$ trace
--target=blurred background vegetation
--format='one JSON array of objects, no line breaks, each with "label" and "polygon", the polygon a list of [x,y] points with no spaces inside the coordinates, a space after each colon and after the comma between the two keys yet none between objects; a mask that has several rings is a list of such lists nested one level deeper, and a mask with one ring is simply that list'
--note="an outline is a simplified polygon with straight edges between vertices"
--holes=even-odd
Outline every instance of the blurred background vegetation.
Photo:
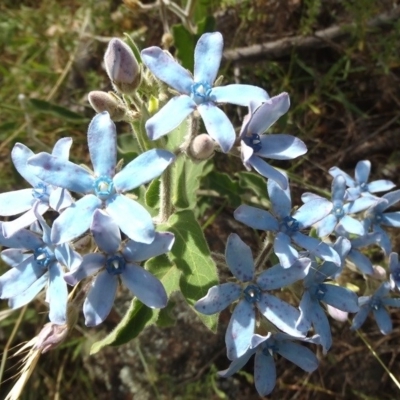
[{"label": "blurred background vegetation", "polygon": [[[262,86],[273,96],[284,90],[290,94],[292,106],[288,114],[280,120],[274,130],[293,134],[305,141],[309,150],[306,156],[292,162],[291,170],[295,202],[306,188],[329,188],[331,182],[326,170],[335,165],[351,173],[358,160],[369,159],[373,167],[372,179],[384,178],[392,180],[399,186],[400,130],[400,14],[396,0],[194,0],[190,24],[185,23],[166,7],[161,8],[148,1],[143,8],[134,0],[2,0],[0,4],[0,179],[2,192],[26,187],[11,163],[10,152],[15,142],[23,142],[35,152],[49,150],[59,137],[70,136],[75,140],[70,158],[77,162],[88,161],[86,139],[87,124],[95,114],[86,100],[89,90],[112,90],[102,64],[102,58],[109,39],[129,34],[141,49],[150,45],[165,46],[186,65],[192,58],[191,52],[199,34],[206,30],[220,30],[225,38],[225,54],[222,70],[226,82],[234,81]],[[223,333],[230,316],[222,312],[218,336],[208,332],[176,296],[175,324],[164,329],[149,327],[137,340],[118,348],[108,348],[93,356],[89,356],[90,344],[110,331],[120,318],[118,306],[102,327],[95,329],[77,328],[64,346],[41,357],[22,397],[26,399],[259,399],[252,382],[251,366],[228,380],[217,379],[215,371],[227,368]],[[394,399],[399,397],[399,390],[359,335],[349,332],[347,324],[332,323],[334,346],[326,356],[320,354],[321,366],[314,374],[307,374],[281,359],[277,364],[279,380],[270,399]],[[36,335],[47,320],[44,306],[40,301],[0,321],[0,347],[2,351],[0,399],[5,397],[21,364],[21,357],[11,358],[18,344],[26,342]],[[225,186],[217,184],[224,178],[216,173],[205,178],[203,190],[212,190],[214,196],[201,199],[209,208],[202,221],[214,222],[205,230],[211,250],[223,252],[227,235],[237,227],[231,215],[239,199],[233,195],[240,181]],[[399,380],[400,366],[399,350],[400,315],[392,314],[394,329],[391,335],[382,336],[372,320],[363,327],[363,334],[379,357]],[[237,172],[243,169],[236,158],[216,157],[218,171]],[[227,110],[237,127],[246,111],[228,106]],[[121,122],[117,130],[122,134],[130,128]],[[377,263],[384,261],[378,252],[372,255]],[[254,232],[247,232],[240,226],[244,236],[254,237]],[[253,195],[260,197],[262,190],[253,189]],[[7,303],[2,301],[0,310],[7,310]],[[395,238],[394,249],[398,250],[399,240]],[[163,34],[170,31],[173,40]],[[1,273],[8,268],[0,264]]]}]

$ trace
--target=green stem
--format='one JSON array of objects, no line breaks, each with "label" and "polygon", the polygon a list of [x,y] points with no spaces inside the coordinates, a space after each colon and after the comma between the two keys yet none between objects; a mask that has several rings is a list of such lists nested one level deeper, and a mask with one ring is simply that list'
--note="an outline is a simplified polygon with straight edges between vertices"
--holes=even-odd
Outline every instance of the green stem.
[{"label": "green stem", "polygon": [[159,222],[163,223],[167,222],[173,211],[172,196],[172,180],[171,165],[162,173],[160,180],[160,199]]},{"label": "green stem", "polygon": [[268,232],[267,236],[264,241],[263,246],[255,261],[255,266],[256,270],[262,267],[270,257],[273,249],[272,243],[273,241],[269,232]]}]

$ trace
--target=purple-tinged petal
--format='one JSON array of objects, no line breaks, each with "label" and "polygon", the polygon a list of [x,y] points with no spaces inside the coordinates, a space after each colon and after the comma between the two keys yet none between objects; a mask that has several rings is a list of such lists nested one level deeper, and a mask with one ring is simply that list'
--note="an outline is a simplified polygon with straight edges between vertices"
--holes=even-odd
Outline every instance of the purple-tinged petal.
[{"label": "purple-tinged petal", "polygon": [[225,254],[226,262],[229,268],[232,273],[239,281],[244,282],[248,282],[252,280],[254,276],[255,268],[252,253],[250,247],[245,244],[240,238],[237,234],[233,233],[229,235],[226,246]]},{"label": "purple-tinged petal", "polygon": [[282,232],[279,232],[275,238],[274,243],[274,251],[279,259],[280,263],[283,268],[288,268],[292,266],[296,262],[299,257],[297,250],[291,245],[291,240],[289,236]]},{"label": "purple-tinged petal", "polygon": [[272,290],[279,289],[292,284],[297,281],[304,278],[307,274],[311,265],[310,259],[306,258],[300,258],[289,268],[284,268],[279,264],[272,267],[263,272],[258,276],[257,281],[258,286],[263,290]]},{"label": "purple-tinged petal", "polygon": [[236,306],[233,312],[228,326],[226,331],[225,338],[228,359],[233,360],[238,358],[244,355],[250,346],[253,333],[254,335],[255,323],[255,312],[254,305],[245,300],[241,300]]},{"label": "purple-tinged petal", "polygon": [[32,171],[44,181],[57,187],[62,187],[74,192],[86,194],[93,192],[94,177],[88,170],[73,163],[43,152],[31,157],[28,161],[28,165],[31,167]]},{"label": "purple-tinged petal", "polygon": [[257,151],[256,154],[261,157],[269,158],[277,160],[291,160],[300,156],[307,152],[307,148],[303,141],[291,135],[283,134],[274,134],[270,135],[264,135],[260,137],[261,145],[262,146],[261,150]]},{"label": "purple-tinged petal", "polygon": [[327,304],[327,311],[330,317],[331,317],[337,321],[342,322],[346,322],[348,319],[348,313],[340,310]]},{"label": "purple-tinged petal", "polygon": [[32,193],[32,189],[20,189],[22,190],[13,191],[0,194],[0,216],[11,216],[19,214],[29,210],[32,206],[37,200],[33,197]]},{"label": "purple-tinged petal", "polygon": [[294,213],[293,218],[296,219],[299,224],[301,229],[308,227],[320,221],[330,213],[332,209],[332,203],[325,199],[321,198],[319,199],[314,199],[309,201],[302,206]]},{"label": "purple-tinged petal", "polygon": [[254,377],[255,385],[256,389],[260,396],[265,396],[271,393],[275,387],[276,381],[276,369],[274,359],[270,354],[266,354],[262,351],[258,351],[255,356],[254,373]]},{"label": "purple-tinged petal", "polygon": [[62,210],[70,206],[74,201],[71,195],[68,190],[65,189],[60,187],[58,187],[51,191],[49,198],[49,203],[50,207],[56,211],[60,212]]},{"label": "purple-tinged petal", "polygon": [[94,211],[92,222],[90,228],[92,234],[94,239],[100,250],[108,254],[112,254],[118,251],[118,249],[121,243],[121,235],[118,226],[112,218],[108,214],[101,210],[98,209]]},{"label": "purple-tinged petal", "polygon": [[392,330],[392,322],[389,314],[385,308],[383,307],[376,308],[378,309],[372,308],[372,311],[374,315],[374,316],[381,333],[385,335],[390,333]]},{"label": "purple-tinged petal", "polygon": [[232,361],[228,369],[220,371],[217,372],[218,376],[226,378],[231,376],[240,370],[243,366],[247,364],[252,355],[256,354],[256,349],[249,349],[244,355]]},{"label": "purple-tinged petal", "polygon": [[358,235],[362,235],[361,236],[365,234],[365,231],[363,226],[360,221],[357,220],[347,215],[345,215],[340,219],[339,223],[347,232]]},{"label": "purple-tinged petal", "polygon": [[219,144],[223,152],[227,153],[232,147],[236,139],[236,134],[233,126],[229,119],[224,112],[211,102],[199,104],[197,108],[203,120],[206,129],[208,134]]},{"label": "purple-tinged petal", "polygon": [[124,257],[129,261],[140,262],[159,255],[164,254],[171,250],[174,243],[175,237],[173,233],[167,232],[156,232],[155,237],[152,243],[148,244],[140,243],[130,240],[126,243],[122,250]]},{"label": "purple-tinged petal", "polygon": [[350,187],[354,187],[356,184],[356,183],[352,177],[339,168],[337,167],[331,167],[328,172],[334,178],[340,175],[342,175],[344,178],[346,182],[346,185]]},{"label": "purple-tinged petal", "polygon": [[283,174],[275,168],[271,166],[261,158],[255,155],[251,156],[247,162],[261,175],[269,179],[276,181],[282,189],[286,189],[288,186],[288,181],[285,175]]},{"label": "purple-tinged petal", "polygon": [[399,260],[398,253],[394,252],[391,252],[389,256],[389,268],[391,272],[392,273],[396,271],[400,268],[399,264]]},{"label": "purple-tinged petal", "polygon": [[169,55],[160,48],[154,46],[144,49],[141,53],[143,63],[145,64],[156,77],[181,93],[189,94],[191,86],[194,82],[190,72],[184,68]]},{"label": "purple-tinged petal", "polygon": [[56,246],[54,253],[56,258],[63,266],[69,270],[74,270],[79,267],[82,262],[82,256],[78,253],[73,250],[67,243]]},{"label": "purple-tinged petal", "polygon": [[278,353],[282,356],[305,371],[308,372],[312,372],[318,368],[318,360],[314,353],[309,349],[296,343],[288,341],[279,341]]},{"label": "purple-tinged petal", "polygon": [[167,305],[168,299],[165,289],[159,279],[158,279],[148,271],[141,267],[133,264],[127,264],[126,268],[120,276],[123,282],[128,288],[142,303],[151,308],[163,308]]},{"label": "purple-tinged petal", "polygon": [[115,188],[117,192],[123,192],[128,191],[148,182],[160,176],[164,171],[175,159],[174,154],[168,151],[160,149],[153,149],[143,153],[127,164],[120,172],[116,174],[113,180]]},{"label": "purple-tinged petal", "polygon": [[85,318],[85,322],[86,326],[95,326],[103,322],[110,312],[113,305],[118,284],[118,280],[116,276],[109,275],[107,271],[103,271],[95,278],[83,305],[83,310]]},{"label": "purple-tinged petal", "polygon": [[61,159],[68,160],[69,158],[69,154],[72,143],[72,138],[68,137],[66,137],[58,140],[55,144],[52,151],[52,155],[56,157],[63,158]]},{"label": "purple-tinged petal", "polygon": [[322,301],[340,310],[352,313],[359,312],[358,299],[356,294],[352,291],[348,289],[338,286],[330,284],[322,284],[324,289],[324,293]]},{"label": "purple-tinged petal", "polygon": [[35,155],[28,147],[20,143],[16,143],[13,148],[11,153],[11,157],[15,166],[17,170],[24,179],[34,187],[42,183],[42,180],[38,178],[34,172],[27,164],[27,160],[31,157]]},{"label": "purple-tinged petal", "polygon": [[349,253],[347,257],[348,257],[348,260],[355,264],[358,269],[364,274],[369,275],[373,275],[374,273],[373,267],[371,262],[369,258],[360,252],[356,250],[352,249]]},{"label": "purple-tinged petal", "polygon": [[93,216],[95,210],[101,207],[102,201],[94,195],[89,194],[80,199],[60,214],[60,216],[53,222],[51,239],[54,244],[58,244],[68,242],[78,237],[89,229]]},{"label": "purple-tinged petal", "polygon": [[370,161],[367,160],[363,160],[358,162],[355,168],[355,179],[359,185],[364,184],[368,181],[371,169],[371,165]]},{"label": "purple-tinged petal", "polygon": [[138,242],[149,244],[154,240],[155,234],[153,222],[151,216],[145,208],[135,201],[123,195],[119,194],[107,201],[106,212],[115,220],[122,232],[126,234],[129,238]]},{"label": "purple-tinged petal", "polygon": [[276,219],[267,211],[256,208],[251,206],[245,205],[240,205],[234,212],[234,217],[237,221],[241,222],[250,227],[254,229],[264,230],[271,231],[275,231],[275,232],[279,230],[279,225]]},{"label": "purple-tinged petal", "polygon": [[255,86],[243,84],[231,84],[226,86],[220,86],[212,88],[211,91],[210,96],[212,100],[218,103],[226,103],[233,104],[241,106],[248,106],[251,101],[259,103],[267,101],[269,97],[266,91],[261,88]]},{"label": "purple-tinged petal", "polygon": [[396,228],[400,227],[400,212],[398,211],[396,212],[389,212],[382,214],[382,217],[381,224],[385,226],[398,227]]},{"label": "purple-tinged petal", "polygon": [[50,310],[49,311],[49,317],[50,321],[56,324],[61,325],[66,323],[66,319],[68,295],[68,291],[66,283],[63,278],[63,272],[60,265],[56,262],[53,262],[49,269],[49,283],[47,291],[47,296]]},{"label": "purple-tinged petal", "polygon": [[185,119],[189,115],[196,109],[196,104],[188,95],[180,95],[172,98],[154,115],[148,120],[145,125],[148,136],[151,140],[156,140],[178,127]]},{"label": "purple-tinged petal", "polygon": [[257,303],[257,307],[262,314],[272,323],[278,328],[284,332],[296,337],[304,336],[303,332],[300,332],[296,327],[296,323],[299,318],[300,314],[298,310],[289,304],[278,298],[267,293],[262,293],[261,300]]},{"label": "purple-tinged petal", "polygon": [[68,284],[73,286],[85,278],[93,275],[103,267],[105,266],[106,258],[107,257],[100,253],[92,253],[84,255],[81,264],[76,268],[65,274],[64,275],[64,279]]},{"label": "purple-tinged petal", "polygon": [[209,289],[206,296],[200,299],[194,304],[194,308],[199,312],[206,315],[210,315],[214,314],[223,310],[238,299],[241,295],[242,291],[241,287],[235,283],[229,282],[223,284],[214,286]]},{"label": "purple-tinged petal", "polygon": [[396,185],[391,181],[382,179],[383,180],[377,180],[369,183],[368,186],[368,190],[371,194],[372,193],[387,191],[393,189]]},{"label": "purple-tinged petal", "polygon": [[27,304],[34,299],[43,288],[46,284],[48,280],[48,273],[46,273],[40,277],[27,289],[23,292],[13,297],[9,298],[8,302],[9,308],[15,309],[23,306]]},{"label": "purple-tinged petal", "polygon": [[366,319],[370,311],[370,308],[368,304],[361,306],[361,303],[360,305],[360,309],[353,319],[352,324],[350,329],[352,330],[356,330],[360,328],[362,326]]},{"label": "purple-tinged petal", "polygon": [[318,222],[316,226],[317,230],[317,233],[319,237],[323,237],[327,236],[331,234],[335,228],[337,224],[337,219],[335,215],[334,214],[330,214]]},{"label": "purple-tinged petal", "polygon": [[96,177],[105,176],[112,178],[115,173],[116,159],[117,155],[116,142],[116,128],[114,123],[111,119],[108,112],[105,111],[95,116],[90,123],[87,136],[90,155],[94,171]]},{"label": "purple-tinged petal", "polygon": [[290,189],[288,185],[285,190],[273,180],[269,179],[267,184],[267,188],[269,197],[272,207],[274,214],[281,220],[290,215],[292,207]]},{"label": "purple-tinged petal", "polygon": [[206,33],[201,36],[196,45],[194,57],[194,81],[208,83],[211,87],[217,77],[223,50],[223,38],[220,32],[215,32],[211,33]]}]

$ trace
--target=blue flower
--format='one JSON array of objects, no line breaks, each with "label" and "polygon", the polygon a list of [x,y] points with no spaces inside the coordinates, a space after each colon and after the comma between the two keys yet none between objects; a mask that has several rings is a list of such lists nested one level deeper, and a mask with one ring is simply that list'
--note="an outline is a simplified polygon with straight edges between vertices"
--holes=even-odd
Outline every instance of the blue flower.
[{"label": "blue flower", "polygon": [[304,235],[301,231],[311,226],[326,216],[332,210],[332,205],[328,200],[321,198],[317,198],[308,202],[301,207],[292,215],[292,207],[290,191],[288,187],[284,190],[273,180],[269,179],[267,186],[271,207],[272,215],[270,212],[246,205],[241,205],[234,213],[234,218],[239,221],[255,229],[270,231],[277,233],[274,240],[274,251],[278,258],[282,267],[287,268],[291,266],[298,258],[299,254],[297,250],[291,243],[292,241],[297,245],[308,250],[312,254],[325,260],[340,264],[340,259],[338,255],[329,245],[309,236]]},{"label": "blue flower", "polygon": [[300,340],[304,342],[319,344],[319,337],[316,335],[310,338],[295,338],[282,333],[270,333],[266,336],[262,336],[257,334],[253,335],[251,342],[251,347],[239,358],[234,360],[226,370],[217,372],[220,377],[229,377],[240,370],[249,360],[255,353],[254,370],[254,379],[256,389],[260,396],[265,396],[271,393],[275,386],[276,380],[276,371],[274,355],[278,354],[290,361],[302,369],[307,372],[312,372],[318,368],[318,360],[314,353],[309,349],[294,342]]},{"label": "blue flower", "polygon": [[167,303],[167,295],[161,282],[149,272],[138,264],[143,261],[169,251],[174,243],[174,235],[168,232],[160,233],[156,232],[154,240],[151,244],[140,243],[130,240],[122,245],[119,227],[112,218],[103,211],[97,209],[94,213],[91,229],[94,239],[101,252],[86,254],[78,267],[65,274],[64,278],[67,283],[74,285],[86,277],[97,274],[94,278],[84,303],[83,308],[86,326],[94,326],[103,322],[108,315],[113,305],[119,281],[120,279],[128,288],[142,303],[151,308],[164,308]]},{"label": "blue flower", "polygon": [[241,143],[241,152],[244,165],[249,171],[252,167],[263,176],[275,180],[285,190],[288,183],[286,177],[277,170],[261,159],[260,157],[269,158],[279,160],[290,160],[306,153],[307,149],[305,145],[301,140],[290,135],[284,134],[262,135],[268,129],[289,109],[290,101],[287,93],[282,93],[279,95],[271,98],[259,106],[251,102],[249,108],[249,115],[245,118],[240,135]]},{"label": "blue flower", "polygon": [[[50,185],[45,182],[36,176],[26,161],[35,154],[27,147],[20,143],[16,143],[11,153],[12,160],[17,170],[24,179],[32,185],[33,189],[23,189],[0,194],[0,216],[12,216],[24,213],[21,216],[11,221],[3,222],[3,231],[6,236],[10,236],[19,230],[28,226],[37,220],[34,210],[41,215],[45,213],[50,207],[56,211],[64,209],[71,205],[73,201],[68,191],[57,186],[59,184]],[[68,160],[70,147],[72,142],[72,138],[64,138],[57,141],[51,154],[64,160]]]},{"label": "blue flower", "polygon": [[398,253],[392,252],[389,256],[389,260],[390,278],[391,287],[393,290],[396,286],[399,291],[400,289],[400,265],[398,257]]},{"label": "blue flower", "polygon": [[67,244],[53,245],[50,238],[50,228],[46,223],[41,215],[36,212],[37,218],[43,231],[43,238],[32,232],[25,229],[20,230],[8,238],[1,237],[0,242],[10,248],[2,251],[1,256],[4,262],[13,267],[0,277],[0,298],[9,300],[9,307],[18,308],[30,302],[47,284],[46,300],[49,304],[49,318],[51,322],[61,325],[66,323],[66,318],[68,294],[67,286],[63,278],[64,268],[73,268],[78,266],[81,261],[80,255],[72,250]]},{"label": "blue flower", "polygon": [[232,360],[242,356],[250,346],[256,323],[256,307],[260,313],[281,330],[294,336],[303,336],[303,332],[298,331],[294,326],[300,314],[297,309],[265,291],[279,288],[285,285],[289,285],[304,277],[310,264],[310,260],[306,258],[300,259],[289,269],[283,269],[279,265],[262,273],[256,280],[254,263],[250,247],[245,244],[236,234],[231,234],[228,239],[225,253],[227,265],[234,276],[238,279],[240,283],[229,282],[211,287],[206,296],[196,302],[194,307],[198,312],[208,315],[214,314],[221,311],[233,303],[239,300],[232,314],[225,336],[228,358]]},{"label": "blue flower", "polygon": [[106,111],[95,116],[89,126],[88,135],[88,145],[94,170],[94,174],[82,167],[61,158],[53,156],[47,153],[41,153],[29,159],[28,163],[39,178],[48,183],[61,186],[84,196],[63,212],[54,222],[52,230],[52,239],[54,243],[61,243],[71,241],[87,231],[92,221],[93,214],[96,209],[104,208],[128,237],[138,242],[151,243],[155,236],[154,228],[151,216],[143,206],[121,193],[128,191],[148,182],[157,177],[174,161],[175,155],[165,150],[153,149],[142,154],[125,166],[120,172],[116,173],[116,128]]},{"label": "blue flower", "polygon": [[219,32],[203,34],[197,43],[195,50],[194,76],[159,47],[152,47],[145,49],[141,52],[143,62],[157,78],[164,82],[181,94],[173,98],[156,114],[146,122],[146,127],[149,138],[155,140],[176,128],[190,114],[197,109],[203,120],[207,131],[212,138],[218,142],[224,152],[228,152],[234,144],[236,138],[234,128],[226,115],[217,107],[216,103],[229,103],[244,106],[248,106],[251,100],[258,103],[268,100],[269,96],[263,89],[251,85],[235,84],[224,86],[213,87],[219,68],[223,50],[223,38]]},{"label": "blue flower", "polygon": [[358,301],[359,303],[360,309],[354,318],[352,323],[351,330],[359,329],[365,321],[369,313],[372,312],[382,334],[389,334],[392,330],[392,322],[389,314],[385,307],[386,306],[400,308],[400,298],[393,298],[389,297],[389,294],[391,287],[389,282],[384,282],[372,296],[361,296]]},{"label": "blue flower", "polygon": [[337,167],[332,167],[329,171],[330,175],[334,177],[341,175],[345,178],[346,184],[348,188],[346,192],[347,199],[351,201],[355,200],[362,196],[370,196],[375,197],[373,193],[391,190],[395,185],[394,183],[388,180],[378,180],[368,183],[368,179],[371,171],[371,164],[369,160],[358,161],[355,170],[355,177],[354,179],[346,173]]}]

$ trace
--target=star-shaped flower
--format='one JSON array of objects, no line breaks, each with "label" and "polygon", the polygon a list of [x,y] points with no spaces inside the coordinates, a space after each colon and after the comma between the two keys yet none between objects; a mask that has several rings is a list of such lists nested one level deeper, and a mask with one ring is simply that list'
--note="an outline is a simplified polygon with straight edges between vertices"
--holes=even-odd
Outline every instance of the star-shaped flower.
[{"label": "star-shaped flower", "polygon": [[176,158],[173,154],[165,150],[155,149],[145,152],[126,165],[120,172],[116,173],[117,152],[116,143],[116,130],[115,125],[106,111],[94,117],[88,129],[88,144],[94,171],[93,173],[82,167],[66,160],[46,153],[41,153],[29,159],[28,163],[39,178],[48,183],[69,189],[84,196],[67,209],[54,221],[52,231],[52,239],[54,243],[62,243],[70,241],[87,231],[92,221],[93,214],[96,209],[104,208],[128,237],[139,242],[151,243],[155,236],[154,228],[151,216],[143,206],[121,193],[133,189],[158,177]]},{"label": "star-shaped flower", "polygon": [[152,47],[145,49],[141,52],[143,62],[157,78],[164,82],[181,94],[173,98],[158,112],[146,122],[146,127],[149,138],[155,140],[173,130],[190,114],[195,110],[199,112],[204,122],[207,131],[212,138],[218,142],[224,152],[228,152],[234,144],[236,138],[234,128],[225,113],[217,107],[217,103],[229,103],[244,106],[248,106],[251,100],[259,104],[269,99],[269,95],[262,89],[251,85],[235,84],[213,87],[219,68],[223,50],[223,38],[219,32],[202,34],[196,46],[194,58],[195,62],[193,75],[159,47]]}]

